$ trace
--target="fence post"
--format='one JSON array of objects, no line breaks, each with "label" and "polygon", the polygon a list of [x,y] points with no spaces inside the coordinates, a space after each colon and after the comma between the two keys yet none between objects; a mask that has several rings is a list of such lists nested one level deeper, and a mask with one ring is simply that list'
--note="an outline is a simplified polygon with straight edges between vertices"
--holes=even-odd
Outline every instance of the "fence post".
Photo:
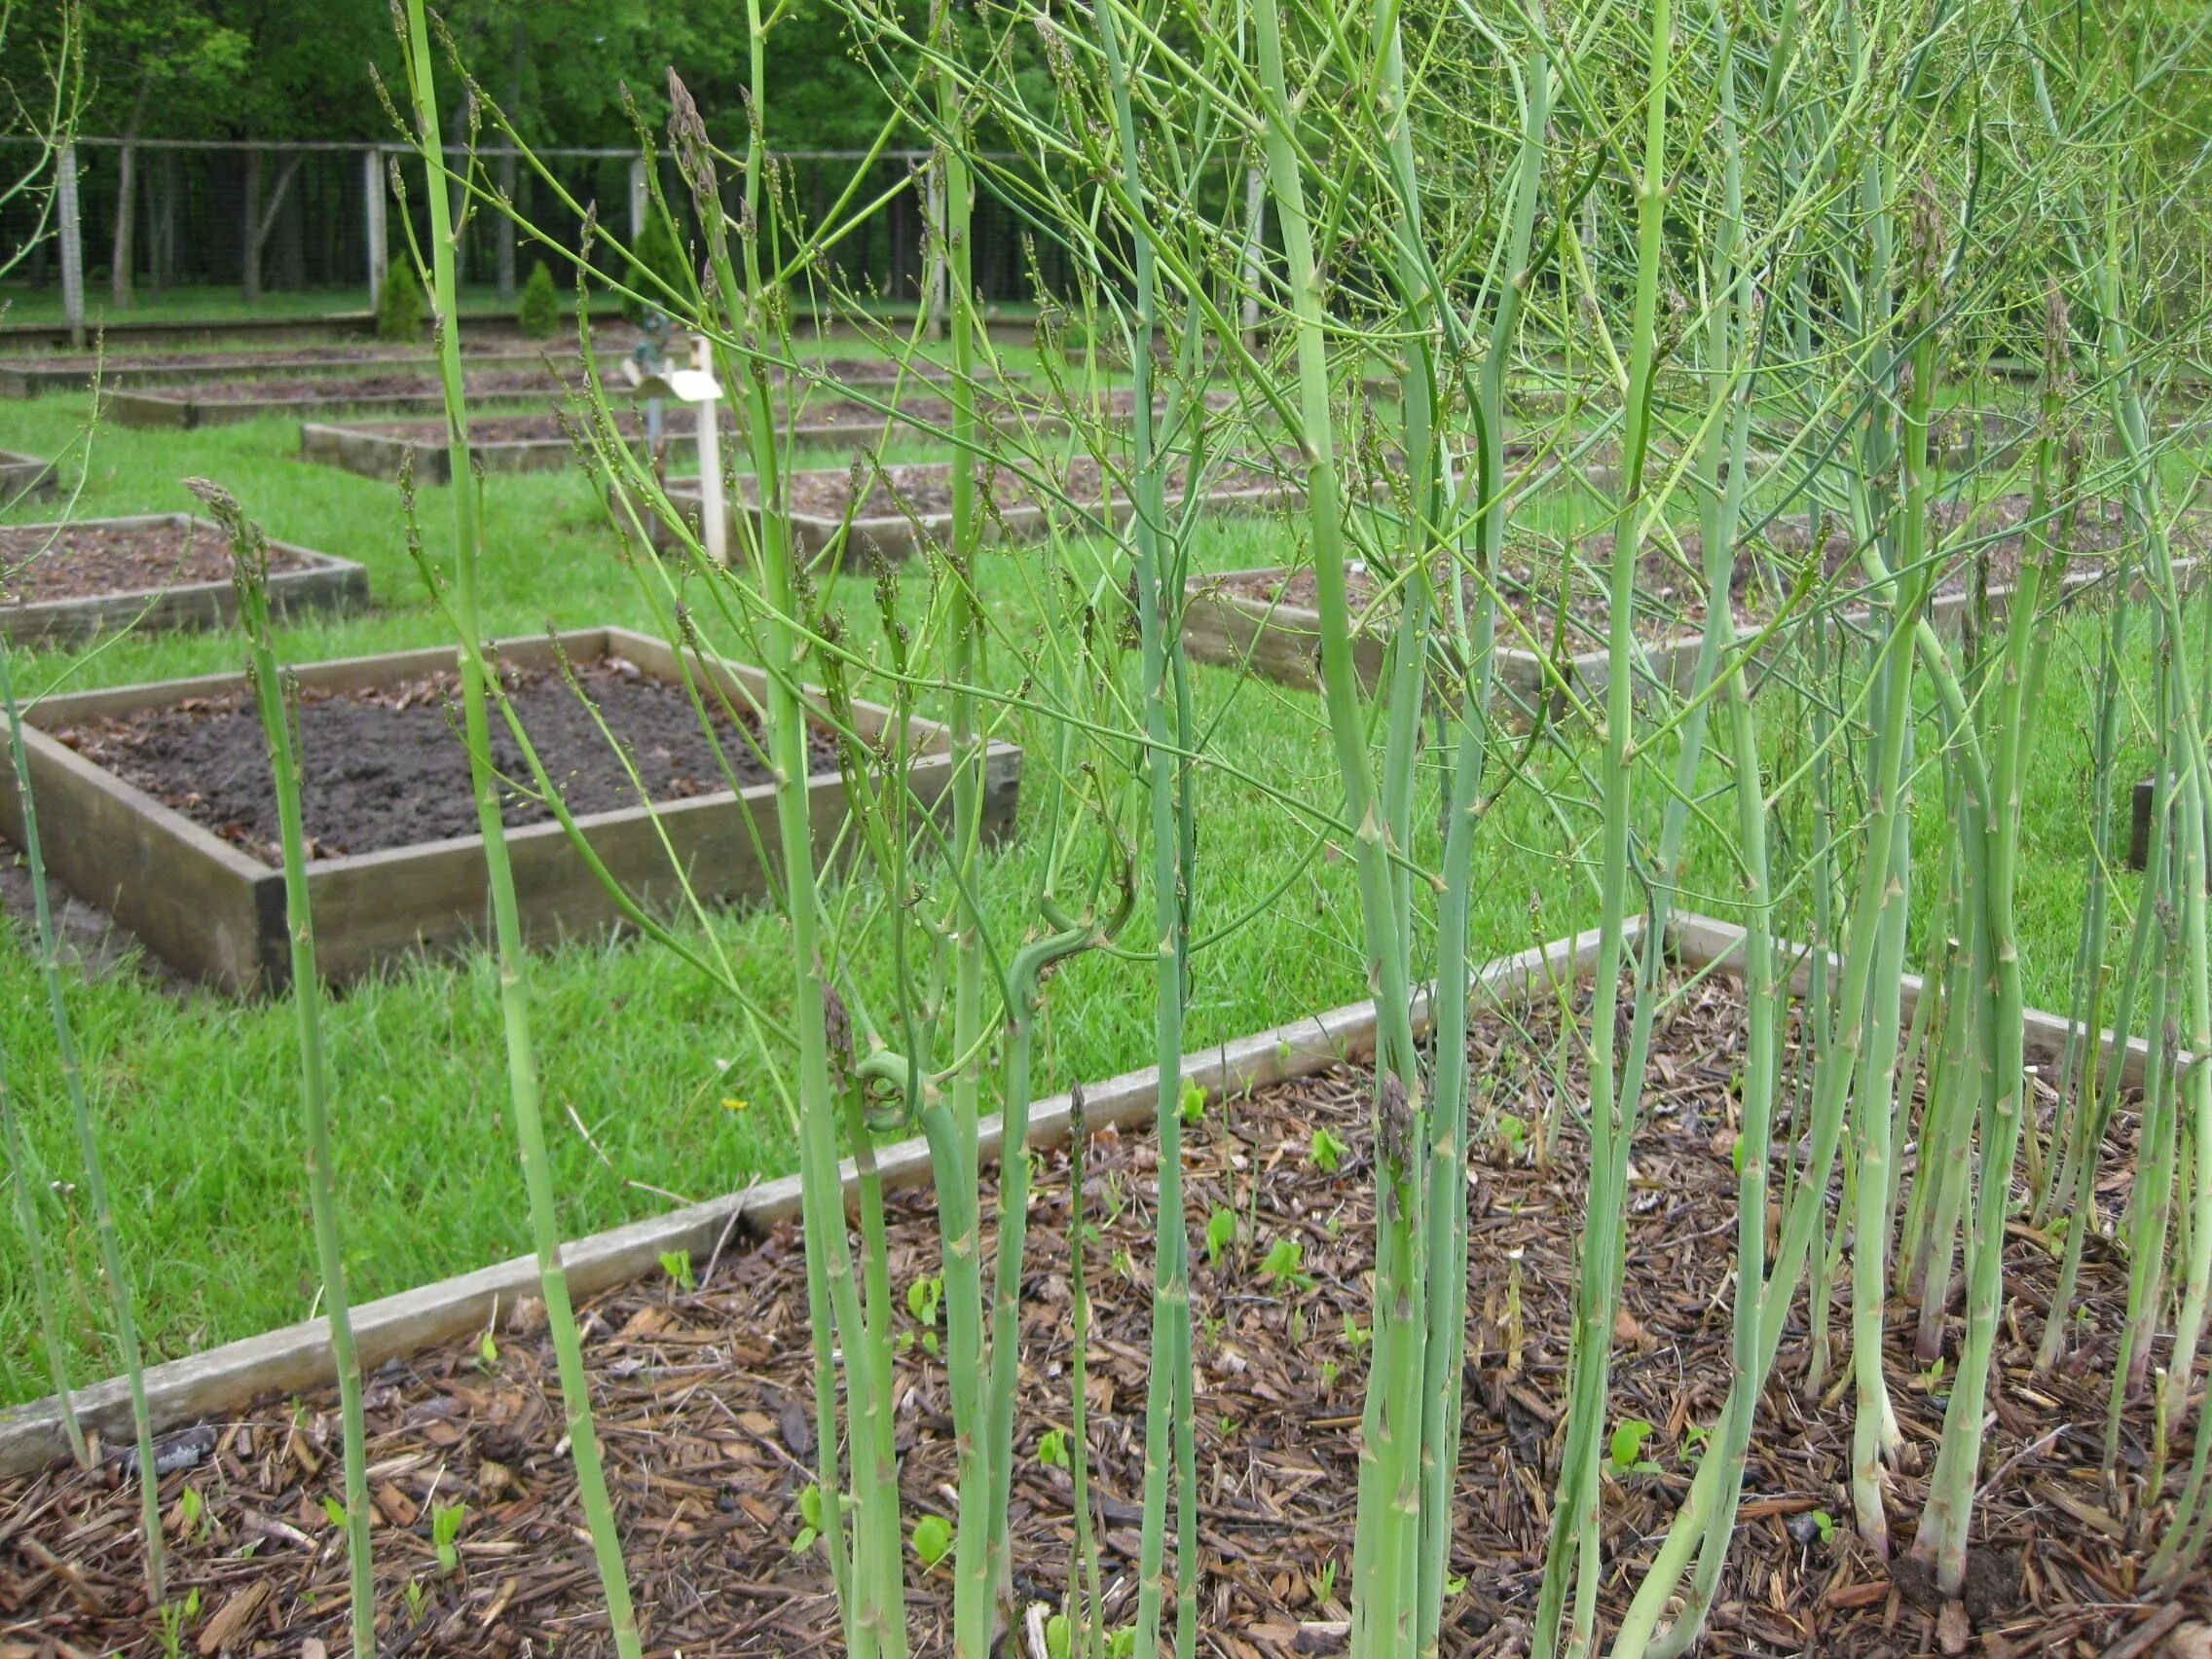
[{"label": "fence post", "polygon": [[73,144],[62,145],[57,158],[57,208],[60,274],[64,313],[68,324],[72,348],[82,348],[85,342],[84,266],[76,151]]},{"label": "fence post", "polygon": [[647,198],[647,189],[645,160],[640,158],[631,160],[629,171],[629,235],[633,248],[643,236],[645,220]]},{"label": "fence post", "polygon": [[386,182],[383,152],[372,146],[364,156],[365,216],[369,307],[373,313],[377,306],[387,264]]}]

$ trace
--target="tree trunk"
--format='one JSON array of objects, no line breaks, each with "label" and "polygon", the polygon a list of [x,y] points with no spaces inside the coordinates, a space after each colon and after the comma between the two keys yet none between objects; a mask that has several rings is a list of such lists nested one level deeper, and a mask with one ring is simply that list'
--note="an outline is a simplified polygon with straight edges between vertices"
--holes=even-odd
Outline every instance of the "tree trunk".
[{"label": "tree trunk", "polygon": [[261,189],[262,153],[257,147],[246,150],[241,192],[240,225],[242,234],[241,256],[241,284],[244,302],[249,306],[257,303],[261,296],[260,264],[261,241],[259,204]]},{"label": "tree trunk", "polygon": [[129,310],[132,300],[133,247],[135,220],[135,147],[127,140],[119,151],[117,209],[111,266],[111,297],[114,308],[119,311]]}]

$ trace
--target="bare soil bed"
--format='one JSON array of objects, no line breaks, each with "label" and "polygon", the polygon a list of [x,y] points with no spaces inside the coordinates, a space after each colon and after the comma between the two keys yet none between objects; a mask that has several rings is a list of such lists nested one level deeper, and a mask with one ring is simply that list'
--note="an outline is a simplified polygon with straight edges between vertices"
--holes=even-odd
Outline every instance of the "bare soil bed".
[{"label": "bare soil bed", "polygon": [[[1238,1659],[1333,1650],[1313,1625],[1336,1619],[1348,1559],[1363,1350],[1346,1336],[1368,1313],[1360,1274],[1373,1247],[1370,1091],[1361,1071],[1344,1068],[1212,1104],[1188,1134],[1187,1191],[1195,1227],[1219,1208],[1243,1218],[1233,1245],[1194,1255],[1201,1626],[1209,1652]],[[663,1278],[600,1296],[584,1309],[593,1389],[648,1651],[696,1658],[834,1651],[839,1637],[826,1563],[793,1553],[817,1437],[800,1240],[790,1231],[697,1266],[695,1293]],[[527,1301],[504,1315],[494,1359],[474,1341],[382,1368],[368,1389],[383,1648],[387,1655],[611,1651],[577,1505],[541,1309]],[[2043,1379],[2027,1371],[2056,1267],[2047,1240],[2014,1228],[2007,1271],[2019,1320],[2002,1334],[1967,1616],[1983,1654],[2094,1654],[2212,1615],[2212,1590],[2199,1581],[2163,1608],[2137,1600],[2151,1412],[2137,1400],[2124,1419],[2117,1493],[2097,1481],[2106,1373],[2125,1296],[2125,1264],[2092,1243],[2079,1287],[2087,1344]],[[1630,1201],[1625,1309],[1616,1331],[1614,1410],[1654,1423],[1642,1471],[1606,1479],[1607,1558],[1641,1564],[1689,1486],[1698,1427],[1714,1420],[1729,1376],[1728,1306],[1736,1184],[1730,1157],[1744,1021],[1738,989],[1717,979],[1687,990],[1656,1039]],[[1486,1656],[1526,1650],[1560,1456],[1583,1151],[1569,1129],[1544,1170],[1501,1138],[1474,1149],[1466,1416],[1444,1649]],[[170,1436],[161,1456],[173,1600],[200,1592],[203,1650],[276,1655],[344,1641],[347,1564],[323,1503],[340,1482],[335,1400],[329,1390]],[[1800,1309],[1762,1404],[1737,1538],[1704,1651],[1734,1654],[1850,1653],[1879,1659],[1936,1652],[1938,1608],[1911,1574],[1866,1557],[1848,1530],[1849,1422],[1806,1382],[1808,1335]],[[31,1651],[160,1652],[143,1596],[135,1492],[112,1459],[90,1476],[65,1467],[0,1484],[0,1631]],[[1084,1178],[1094,1316],[1088,1361],[1094,1501],[1111,1619],[1134,1612],[1156,1142],[1143,1133],[1094,1139]],[[1041,1156],[1033,1202],[1013,1528],[1021,1595],[1056,1601],[1073,1548],[1068,1476],[1038,1458],[1040,1436],[1068,1426],[1070,1163],[1058,1150]],[[946,1378],[901,1301],[898,1429],[907,1514],[947,1513],[955,1464]],[[1892,1489],[1893,1529],[1908,1544],[1942,1419],[1944,1390],[1911,1355],[1912,1319],[1894,1315],[1887,1370],[1911,1457]],[[1543,1111],[1557,1014],[1538,1010],[1525,1034],[1486,1015],[1471,1042],[1491,1104],[1532,1121]],[[937,1266],[936,1221],[926,1194],[894,1203],[891,1267],[894,1295]],[[944,1650],[949,1586],[907,1558],[916,1651]],[[465,1504],[458,1574],[440,1574],[429,1536],[431,1505]],[[1271,1287],[1257,1264],[1277,1241],[1299,1243],[1310,1288]],[[2136,1122],[2122,1112],[2099,1205],[2121,1203]],[[1309,1136],[1324,1124],[1351,1149],[1333,1174],[1311,1165]],[[1634,1576],[1609,1570],[1600,1595],[1609,1626]]]},{"label": "bare soil bed", "polygon": [[[855,519],[938,517],[951,513],[952,465],[939,461],[891,464],[869,474],[869,490],[851,513]],[[791,509],[799,516],[835,520],[844,515],[852,498],[853,473],[840,469],[803,469],[785,475]],[[1094,457],[1076,457],[1059,479],[1059,489],[1068,498],[1090,506],[1105,502],[1110,486],[1115,499],[1126,498],[1122,478],[1108,480]],[[1212,493],[1254,492],[1283,487],[1280,476],[1242,465],[1212,468],[1205,475],[1206,488]],[[1041,493],[1025,478],[1008,468],[986,467],[990,501],[1001,509],[1038,504]],[[1167,485],[1171,500],[1184,489],[1186,470],[1178,465]]]},{"label": "bare soil bed", "polygon": [[[1579,544],[1581,567],[1566,572],[1563,550],[1508,546],[1495,584],[1501,602],[1547,646],[1557,640],[1563,616],[1571,648],[1603,646],[1610,608],[1604,583],[1614,540],[1610,535],[1596,535]],[[1938,504],[1936,518],[1947,535],[1970,544],[1939,572],[1932,598],[1962,599],[1983,584],[1993,592],[2011,588],[2017,577],[2030,498],[2014,495],[1972,510]],[[1681,557],[1649,549],[1640,559],[1637,580],[1637,632],[1649,643],[1702,630],[1706,614],[1705,586],[1695,567],[1702,556],[1702,538],[1691,532],[1680,536]],[[1731,572],[1739,628],[1763,626],[1793,587],[1809,547],[1810,526],[1802,519],[1777,521],[1743,545]],[[1222,589],[1265,603],[1310,610],[1317,608],[1317,578],[1309,570],[1252,572],[1221,578]],[[2129,534],[2117,505],[2100,516],[2083,515],[2069,547],[2069,579],[2094,573]],[[1841,531],[1828,534],[1823,549],[1823,571],[1830,597],[1847,599],[1861,588],[1857,542]],[[1347,593],[1355,611],[1373,606],[1382,586],[1362,571],[1347,576]],[[2201,533],[2175,551],[2194,551]]]},{"label": "bare soil bed", "polygon": [[[327,377],[252,379],[203,383],[176,388],[176,395],[206,403],[310,400],[325,401],[388,397],[432,397],[442,395],[442,383],[435,373],[409,371],[364,376],[340,380]],[[477,397],[558,396],[564,388],[561,379],[541,368],[483,370],[465,377],[467,393]]]},{"label": "bare soil bed", "polygon": [[[312,858],[339,857],[477,833],[467,757],[460,733],[460,681],[451,674],[350,692],[307,691],[300,714],[305,817]],[[55,734],[76,751],[266,863],[280,862],[276,805],[258,716],[249,699],[238,695],[194,699],[174,708],[79,724]],[[671,801],[711,793],[730,787],[684,690],[614,659],[578,666],[575,678],[628,754],[652,800]],[[639,796],[583,704],[556,672],[509,669],[506,692],[571,810],[578,815],[637,806]],[[770,774],[754,754],[757,725],[742,732],[717,708],[717,739],[740,786],[766,781]],[[503,777],[527,780],[530,772],[509,731],[494,717],[493,756]],[[532,795],[510,791],[503,817],[510,826],[547,821],[549,809]],[[816,736],[814,769],[835,768],[835,750],[829,738]]]},{"label": "bare soil bed", "polygon": [[[179,519],[148,522],[91,523],[55,527],[0,528],[0,605],[24,605],[102,594],[150,591],[171,586],[230,581],[234,569],[228,541],[210,526]],[[274,574],[309,567],[287,548],[271,546],[269,567]]]}]

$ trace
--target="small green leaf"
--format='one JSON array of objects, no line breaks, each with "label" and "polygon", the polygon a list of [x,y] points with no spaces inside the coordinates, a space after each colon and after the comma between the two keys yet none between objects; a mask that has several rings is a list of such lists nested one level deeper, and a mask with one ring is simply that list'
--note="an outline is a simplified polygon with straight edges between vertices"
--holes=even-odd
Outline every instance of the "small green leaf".
[{"label": "small green leaf", "polygon": [[490,1330],[486,1330],[481,1336],[478,1346],[478,1359],[482,1368],[487,1371],[497,1370],[499,1360],[499,1349]]},{"label": "small green leaf", "polygon": [[1303,1244],[1297,1240],[1277,1239],[1270,1248],[1258,1270],[1261,1276],[1271,1281],[1280,1294],[1291,1290],[1305,1291],[1312,1289],[1315,1281],[1303,1271]]},{"label": "small green leaf", "polygon": [[818,1530],[822,1524],[822,1493],[819,1485],[811,1485],[800,1492],[798,1501],[801,1516],[807,1527]]},{"label": "small green leaf", "polygon": [[1194,1080],[1184,1080],[1179,1096],[1179,1114],[1184,1124],[1195,1124],[1203,1119],[1206,1102],[1205,1090]]},{"label": "small green leaf", "polygon": [[935,1326],[941,1301],[942,1277],[930,1276],[917,1279],[910,1283],[906,1296],[907,1309],[911,1316],[918,1322],[926,1326]]},{"label": "small green leaf", "polygon": [[1835,1535],[1837,1525],[1833,1517],[1824,1509],[1816,1509],[1812,1514],[1812,1520],[1818,1529],[1824,1545],[1832,1543]]},{"label": "small green leaf", "polygon": [[953,1546],[954,1536],[952,1525],[940,1516],[925,1515],[915,1522],[911,1535],[912,1547],[925,1567],[934,1567],[949,1554]]},{"label": "small green leaf", "polygon": [[333,1495],[325,1494],[322,1499],[323,1509],[333,1526],[342,1530],[347,1526],[348,1518],[347,1512],[341,1501]]},{"label": "small green leaf", "polygon": [[450,1576],[459,1570],[458,1539],[465,1514],[465,1506],[461,1504],[434,1506],[432,1512],[432,1543],[441,1570]]},{"label": "small green leaf", "polygon": [[802,1529],[793,1539],[791,1548],[791,1553],[795,1556],[801,1556],[807,1553],[817,1541],[820,1535],[816,1529],[810,1526]]},{"label": "small green leaf", "polygon": [[1309,1161],[1324,1173],[1334,1173],[1349,1150],[1348,1146],[1335,1135],[1325,1126],[1317,1126],[1312,1131],[1309,1151]]},{"label": "small green leaf", "polygon": [[1038,1449],[1038,1459],[1043,1466],[1067,1469],[1070,1465],[1066,1432],[1055,1428],[1047,1431],[1040,1439]]},{"label": "small green leaf", "polygon": [[690,1252],[686,1250],[672,1250],[660,1253],[659,1262],[665,1274],[677,1283],[685,1294],[693,1293],[695,1286]]},{"label": "small green leaf", "polygon": [[1235,1242],[1238,1230],[1237,1218],[1234,1210],[1216,1207],[1209,1216],[1205,1234],[1205,1244],[1209,1265],[1218,1267],[1223,1251]]},{"label": "small green leaf", "polygon": [[1046,1638],[1047,1659],[1071,1659],[1072,1645],[1072,1628],[1065,1614],[1052,1614],[1046,1620]]},{"label": "small green leaf", "polygon": [[1625,1419],[1617,1425],[1611,1436],[1608,1460],[1615,1473],[1636,1471],[1644,1443],[1654,1431],[1653,1423],[1640,1419]]}]

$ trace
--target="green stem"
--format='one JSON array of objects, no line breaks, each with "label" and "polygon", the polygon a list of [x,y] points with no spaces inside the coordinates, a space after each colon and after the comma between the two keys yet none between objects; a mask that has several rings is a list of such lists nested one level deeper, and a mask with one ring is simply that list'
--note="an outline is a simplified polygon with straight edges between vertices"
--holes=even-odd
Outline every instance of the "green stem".
[{"label": "green stem", "polygon": [[460,653],[464,731],[493,907],[509,1088],[524,1172],[532,1236],[561,1382],[566,1433],[615,1645],[621,1659],[638,1659],[643,1651],[590,1405],[589,1381],[563,1263],[558,1207],[542,1121],[539,1079],[532,1029],[520,909],[504,832],[498,779],[492,763],[478,588],[479,535],[462,376],[454,238],[424,0],[407,0],[403,47],[426,179],[433,301],[447,425],[455,537],[454,606],[469,648]]},{"label": "green stem", "polygon": [[21,829],[21,843],[33,891],[36,931],[56,1055],[70,1106],[94,1223],[98,1253],[116,1324],[116,1340],[128,1381],[135,1438],[150,1605],[159,1612],[166,1604],[166,1577],[152,1427],[144,1384],[144,1365],[135,1317],[135,1293],[124,1256],[85,1082],[83,1065],[63,986],[58,940],[53,920],[23,724],[12,674],[12,650],[0,643],[0,704],[4,702]]}]

